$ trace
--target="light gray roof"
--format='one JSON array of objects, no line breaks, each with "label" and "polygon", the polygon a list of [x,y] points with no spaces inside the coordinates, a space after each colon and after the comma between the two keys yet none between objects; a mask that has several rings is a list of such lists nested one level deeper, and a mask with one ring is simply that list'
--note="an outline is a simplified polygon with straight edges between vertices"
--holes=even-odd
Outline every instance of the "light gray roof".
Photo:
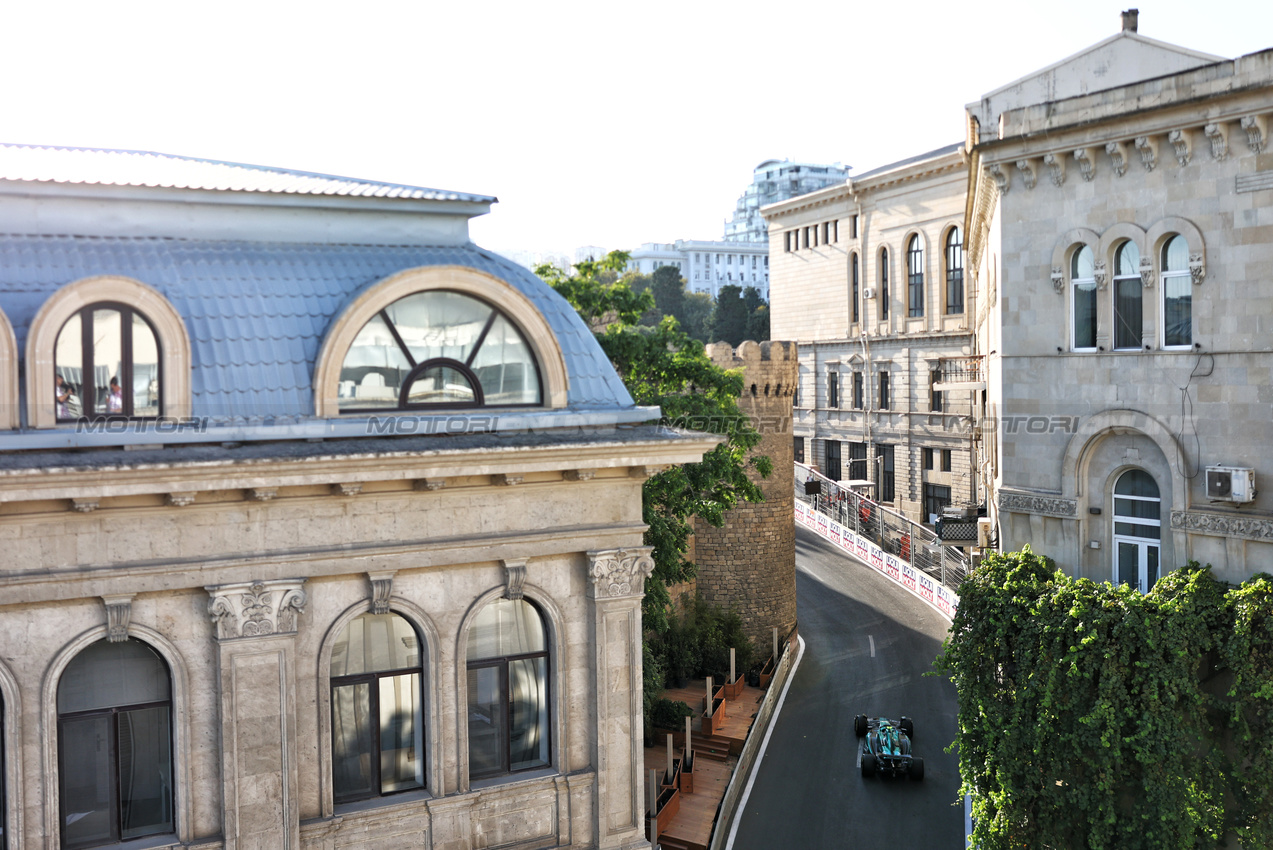
[{"label": "light gray roof", "polygon": [[595,339],[573,308],[538,277],[500,256],[473,245],[439,247],[300,244],[128,237],[37,236],[0,234],[0,306],[14,327],[21,353],[31,320],[50,294],[61,286],[92,275],[111,274],[136,279],[156,289],[172,303],[185,322],[192,349],[192,415],[217,421],[269,417],[285,421],[313,417],[312,377],[320,344],[332,322],[359,291],[404,269],[451,264],[473,267],[506,281],[529,298],[545,318],[561,345],[570,384],[568,406],[574,409],[632,408],[634,402]]},{"label": "light gray roof", "polygon": [[881,166],[859,174],[851,175],[851,179],[855,182],[930,159],[936,159],[954,152],[965,146],[963,142],[958,142]]},{"label": "light gray roof", "polygon": [[17,181],[90,184],[280,194],[343,196],[494,203],[496,197],[343,177],[285,169],[139,151],[4,144],[0,143],[0,179]]}]

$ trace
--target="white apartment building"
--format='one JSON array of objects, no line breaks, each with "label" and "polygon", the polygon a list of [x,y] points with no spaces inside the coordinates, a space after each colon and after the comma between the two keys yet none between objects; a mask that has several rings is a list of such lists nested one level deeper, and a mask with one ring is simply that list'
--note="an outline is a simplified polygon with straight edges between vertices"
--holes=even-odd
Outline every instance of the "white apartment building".
[{"label": "white apartment building", "polygon": [[761,207],[780,202],[843,182],[848,176],[849,168],[837,162],[830,165],[770,159],[759,164],[753,171],[753,181],[739,198],[732,216],[725,224],[724,241],[767,244],[768,234],[766,222],[760,212]]},{"label": "white apartment building", "polygon": [[769,255],[767,243],[757,243],[692,240],[678,240],[673,243],[646,243],[631,253],[627,269],[648,275],[661,266],[674,266],[679,269],[689,291],[709,293],[714,299],[723,285],[736,285],[742,288],[755,287],[765,300],[769,300]]}]

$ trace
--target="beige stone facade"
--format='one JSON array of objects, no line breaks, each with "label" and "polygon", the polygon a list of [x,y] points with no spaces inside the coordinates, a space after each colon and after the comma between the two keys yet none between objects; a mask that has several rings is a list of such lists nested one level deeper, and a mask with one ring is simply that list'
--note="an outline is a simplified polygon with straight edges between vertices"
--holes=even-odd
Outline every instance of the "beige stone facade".
[{"label": "beige stone facade", "polygon": [[[1217,577],[1236,582],[1273,565],[1273,468],[1268,464],[1273,440],[1271,317],[1273,313],[1273,159],[1266,134],[1273,115],[1273,50],[1221,62],[1195,53],[1184,71],[1177,67],[1189,51],[1150,43],[1128,31],[1104,44],[1105,53],[1127,49],[1149,73],[1101,91],[1074,90],[1043,103],[1025,96],[988,116],[993,97],[971,107],[974,149],[968,206],[969,268],[988,309],[978,317],[978,350],[990,360],[987,415],[997,522],[1005,551],[1030,543],[1073,575],[1151,586],[1155,578],[1191,559],[1214,565]],[[1256,494],[1234,501],[1208,487],[1208,468],[1254,469]],[[1043,72],[1074,80],[1093,77],[1085,52]]]},{"label": "beige stone facade", "polygon": [[929,522],[942,504],[976,504],[981,497],[973,474],[977,464],[972,414],[973,394],[981,390],[973,355],[972,320],[976,306],[972,291],[962,286],[962,238],[968,160],[957,144],[852,177],[844,184],[764,208],[770,226],[772,335],[799,342],[800,371],[794,418],[796,454],[837,480],[871,481],[876,496],[916,522]]}]

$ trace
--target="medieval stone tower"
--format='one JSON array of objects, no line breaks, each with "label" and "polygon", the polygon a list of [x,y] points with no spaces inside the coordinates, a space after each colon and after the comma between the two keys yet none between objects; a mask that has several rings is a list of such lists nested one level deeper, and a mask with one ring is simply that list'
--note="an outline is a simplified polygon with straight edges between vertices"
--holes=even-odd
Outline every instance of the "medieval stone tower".
[{"label": "medieval stone tower", "polygon": [[792,406],[797,377],[797,345],[793,342],[778,341],[758,343],[746,340],[735,352],[727,343],[716,343],[707,347],[714,364],[727,369],[743,369],[744,390],[738,404],[764,438],[751,453],[770,457],[774,471],[767,480],[752,472],[766,499],[760,503],[741,503],[725,516],[725,524],[719,529],[700,522],[695,525],[695,561],[698,567],[697,589],[707,601],[738,611],[760,657],[767,657],[772,627],[778,627],[782,638],[797,624],[794,534]]}]

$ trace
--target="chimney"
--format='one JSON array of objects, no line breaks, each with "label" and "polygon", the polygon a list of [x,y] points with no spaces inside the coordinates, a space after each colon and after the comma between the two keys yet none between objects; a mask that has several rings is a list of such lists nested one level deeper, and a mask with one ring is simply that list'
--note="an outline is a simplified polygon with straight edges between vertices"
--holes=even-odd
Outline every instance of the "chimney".
[{"label": "chimney", "polygon": [[1133,8],[1122,12],[1121,17],[1122,31],[1136,33],[1138,28],[1138,9]]}]

